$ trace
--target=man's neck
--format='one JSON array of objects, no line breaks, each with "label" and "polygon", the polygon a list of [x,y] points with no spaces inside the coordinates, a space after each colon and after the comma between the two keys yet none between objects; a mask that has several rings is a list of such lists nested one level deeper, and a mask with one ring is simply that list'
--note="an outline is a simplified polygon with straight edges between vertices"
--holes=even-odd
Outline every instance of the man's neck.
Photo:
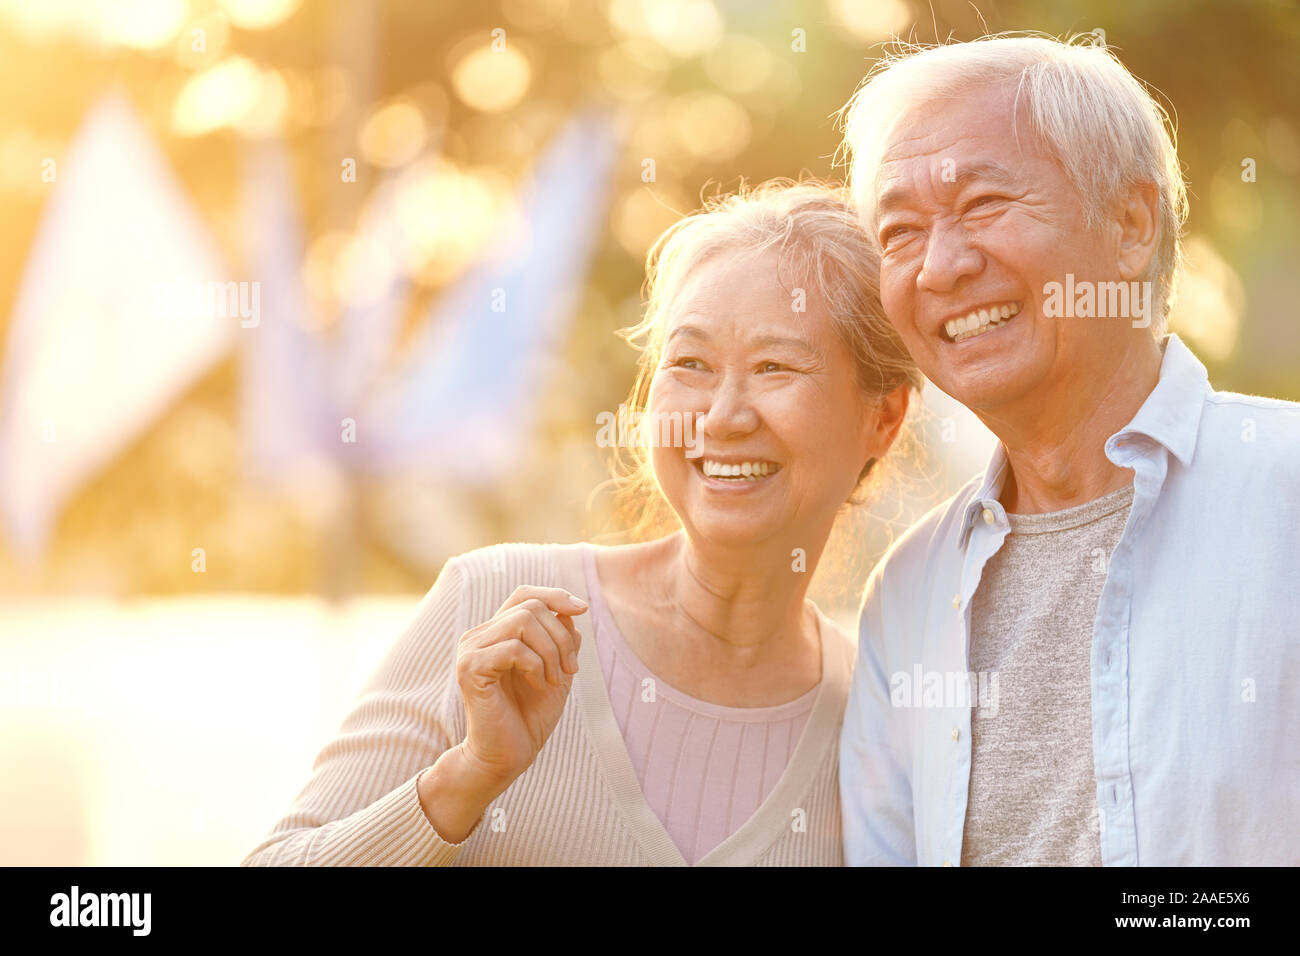
[{"label": "man's neck", "polygon": [[1157,384],[1163,354],[1156,341],[1143,337],[1132,344],[1111,368],[1083,373],[1072,381],[1063,379],[1049,396],[1037,396],[1024,413],[980,416],[1003,444],[1010,468],[999,499],[1009,513],[1037,514],[1060,510],[1089,502],[1124,487],[1132,481],[1132,470],[1114,465],[1105,455],[1105,441],[1130,422]]}]

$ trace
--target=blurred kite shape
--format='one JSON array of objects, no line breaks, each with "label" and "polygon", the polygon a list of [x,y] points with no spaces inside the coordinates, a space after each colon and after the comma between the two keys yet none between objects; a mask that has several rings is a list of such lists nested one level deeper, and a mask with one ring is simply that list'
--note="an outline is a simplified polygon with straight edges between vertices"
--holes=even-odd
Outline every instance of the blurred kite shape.
[{"label": "blurred kite shape", "polygon": [[168,167],[167,161],[123,94],[113,92],[92,108],[60,164],[55,187],[39,226],[15,302],[0,384],[0,512],[15,550],[34,557],[46,547],[60,510],[80,486],[145,430],[176,397],[227,353],[239,314],[256,312],[246,284],[223,282],[224,264],[211,236]]},{"label": "blurred kite shape", "polygon": [[611,116],[597,109],[575,115],[547,148],[518,197],[519,217],[507,217],[506,229],[492,245],[492,251],[451,286],[436,304],[402,368],[374,394],[358,420],[366,431],[359,467],[374,475],[424,470],[448,482],[470,486],[491,484],[506,477],[524,455],[541,406],[541,391],[557,361],[575,313],[608,202],[610,179],[621,140]]},{"label": "blurred kite shape", "polygon": [[[331,460],[337,468],[369,477],[392,478],[423,472],[443,485],[485,486],[506,477],[522,456],[541,403],[539,394],[558,356],[572,321],[608,202],[609,183],[620,141],[611,116],[595,110],[574,116],[548,147],[519,193],[517,218],[507,216],[491,251],[442,294],[395,373],[382,375],[398,336],[410,280],[395,274],[371,302],[345,307],[334,337],[319,336],[301,278],[302,243],[284,154],[260,144],[249,169],[246,208],[254,238],[252,265],[265,287],[265,321],[245,339],[243,421],[249,459],[258,473],[291,480],[293,473]],[[399,243],[393,180],[379,185],[358,234],[391,250]],[[346,418],[355,422],[355,442],[344,441]]]}]

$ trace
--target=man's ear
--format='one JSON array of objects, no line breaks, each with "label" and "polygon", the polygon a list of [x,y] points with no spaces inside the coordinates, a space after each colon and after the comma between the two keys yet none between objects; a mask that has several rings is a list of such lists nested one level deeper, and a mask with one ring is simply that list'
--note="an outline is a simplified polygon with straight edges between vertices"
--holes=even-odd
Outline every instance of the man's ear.
[{"label": "man's ear", "polygon": [[884,457],[896,440],[908,410],[910,397],[910,386],[904,383],[881,398],[877,403],[872,431],[869,437],[868,457],[879,459]]},{"label": "man's ear", "polygon": [[1134,281],[1146,274],[1156,253],[1158,227],[1158,192],[1154,183],[1148,181],[1131,184],[1126,190],[1119,202],[1116,224],[1118,231],[1118,264],[1121,277],[1126,281]]}]

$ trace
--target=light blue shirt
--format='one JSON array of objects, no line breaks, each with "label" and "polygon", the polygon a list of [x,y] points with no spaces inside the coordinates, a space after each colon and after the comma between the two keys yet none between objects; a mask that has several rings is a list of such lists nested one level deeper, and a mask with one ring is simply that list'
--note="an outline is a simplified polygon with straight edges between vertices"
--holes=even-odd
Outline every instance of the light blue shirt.
[{"label": "light blue shirt", "polygon": [[[1105,452],[1112,464],[1134,470],[1134,499],[1121,539],[1110,558],[1094,623],[1091,662],[1092,748],[1103,865],[1300,865],[1300,404],[1212,390],[1204,366],[1176,336],[1167,336],[1158,383],[1129,424],[1106,441]],[[985,562],[1000,549],[1010,527],[999,497],[1008,460],[999,442],[986,471],[904,533],[870,575],[861,609],[858,659],[843,727],[840,773],[846,862],[852,865],[959,865],[971,769],[971,701],[935,694],[906,701],[895,675],[966,675],[971,607]]]}]

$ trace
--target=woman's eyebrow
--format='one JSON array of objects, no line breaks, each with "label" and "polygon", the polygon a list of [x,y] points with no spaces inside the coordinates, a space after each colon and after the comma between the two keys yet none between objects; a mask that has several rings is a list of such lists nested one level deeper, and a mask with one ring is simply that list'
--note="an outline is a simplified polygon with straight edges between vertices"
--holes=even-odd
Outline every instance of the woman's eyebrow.
[{"label": "woman's eyebrow", "polygon": [[805,352],[813,357],[820,358],[822,353],[809,342],[801,338],[788,336],[770,335],[764,335],[753,340],[754,346],[763,347],[788,346]]},{"label": "woman's eyebrow", "polygon": [[[792,347],[806,353],[814,358],[822,358],[822,352],[805,339],[793,336],[786,336],[769,334],[754,338],[750,343],[751,347],[767,348],[772,347]],[[684,336],[705,341],[711,340],[709,334],[701,328],[690,324],[684,324],[676,327],[670,332],[666,340],[665,344],[680,334]]]},{"label": "woman's eyebrow", "polygon": [[705,341],[709,340],[710,336],[700,327],[688,324],[683,324],[677,326],[669,333],[665,342],[670,341],[679,334]]}]

